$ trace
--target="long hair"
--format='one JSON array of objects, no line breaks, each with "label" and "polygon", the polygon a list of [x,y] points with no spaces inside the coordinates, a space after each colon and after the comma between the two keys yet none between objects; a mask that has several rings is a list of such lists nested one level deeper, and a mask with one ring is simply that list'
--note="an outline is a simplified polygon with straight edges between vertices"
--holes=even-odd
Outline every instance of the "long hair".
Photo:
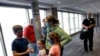
[{"label": "long hair", "polygon": [[50,32],[49,37],[49,38],[57,43],[58,43],[58,44],[61,48],[60,40],[60,36],[55,32]]},{"label": "long hair", "polygon": [[37,41],[40,41],[42,44],[44,49],[46,49],[45,46],[45,41],[41,39]]}]

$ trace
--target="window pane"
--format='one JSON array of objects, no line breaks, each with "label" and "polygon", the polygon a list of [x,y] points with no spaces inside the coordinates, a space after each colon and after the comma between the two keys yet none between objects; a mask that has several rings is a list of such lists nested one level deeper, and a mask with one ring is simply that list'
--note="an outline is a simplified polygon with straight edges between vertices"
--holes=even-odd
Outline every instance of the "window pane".
[{"label": "window pane", "polygon": [[75,33],[74,32],[74,14],[72,13],[68,14],[70,15],[70,24],[71,34]]},{"label": "window pane", "polygon": [[43,22],[42,21],[46,16],[46,10],[39,10],[40,14],[40,16],[41,26],[43,26]]},{"label": "window pane", "polygon": [[18,24],[23,26],[24,28],[27,24],[27,19],[26,14],[26,10],[21,8],[17,8],[7,7],[0,7],[0,21],[1,23],[4,36],[5,43],[7,51],[7,55],[10,56],[12,56],[11,45],[12,41],[17,37],[13,34],[12,28],[14,24],[15,25]]},{"label": "window pane", "polygon": [[[43,26],[43,22],[42,21],[46,16],[46,10],[39,10],[40,16],[40,17],[41,26]],[[29,13],[30,19],[33,18],[32,11],[32,9],[29,9]]]},{"label": "window pane", "polygon": [[62,12],[58,12],[58,18],[60,25],[61,28],[63,28],[63,21],[61,20],[63,20],[62,16]]},{"label": "window pane", "polygon": [[69,31],[69,19],[68,21],[69,18],[68,13],[64,12],[63,13],[63,22],[65,33],[66,31],[69,35],[70,34]]},{"label": "window pane", "polygon": [[77,33],[78,29],[77,31],[79,25],[79,21],[78,14],[75,14],[75,30]]},{"label": "window pane", "polygon": [[82,16],[83,15],[79,14],[79,30],[81,30],[82,26]]}]

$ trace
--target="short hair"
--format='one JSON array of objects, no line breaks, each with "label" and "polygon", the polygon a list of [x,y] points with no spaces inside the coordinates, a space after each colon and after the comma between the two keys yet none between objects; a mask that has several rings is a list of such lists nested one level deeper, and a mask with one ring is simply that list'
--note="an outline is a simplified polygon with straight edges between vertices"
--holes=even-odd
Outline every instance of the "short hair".
[{"label": "short hair", "polygon": [[20,25],[14,25],[13,28],[12,28],[14,33],[16,34],[18,32],[23,30],[23,27]]}]

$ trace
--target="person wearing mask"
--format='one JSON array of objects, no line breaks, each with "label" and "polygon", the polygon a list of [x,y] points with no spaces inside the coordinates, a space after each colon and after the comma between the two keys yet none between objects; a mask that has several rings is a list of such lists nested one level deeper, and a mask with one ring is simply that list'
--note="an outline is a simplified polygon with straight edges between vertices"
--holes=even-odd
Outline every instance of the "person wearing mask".
[{"label": "person wearing mask", "polygon": [[[73,39],[70,38],[72,37],[68,35],[63,29],[59,27],[59,23],[58,19],[51,15],[47,16],[46,19],[47,31],[46,44],[46,49],[49,50],[51,46],[50,42],[49,41],[48,34],[51,32],[56,32],[60,37],[61,51],[61,56],[62,56],[63,52],[64,45],[68,43]],[[47,51],[47,53],[48,53],[48,52]]]},{"label": "person wearing mask", "polygon": [[[85,29],[86,33],[84,40],[84,49],[87,53],[89,51],[87,50],[93,51],[93,34],[94,30],[95,22],[94,18],[91,18],[92,15],[89,11],[88,16],[88,18],[83,20],[82,26],[83,24],[83,29]],[[88,40],[89,42],[89,48],[88,45]]]},{"label": "person wearing mask", "polygon": [[60,40],[60,36],[55,32],[50,32],[49,37],[51,45],[52,43],[50,50],[49,51],[49,55],[47,56],[60,56],[61,54],[60,48],[61,48]]},{"label": "person wearing mask", "polygon": [[28,47],[29,45],[29,47],[34,49],[34,53],[30,53],[30,56],[37,56],[38,52],[37,46],[36,43],[36,39],[34,29],[33,23],[33,19],[31,19],[31,21],[29,25],[25,27],[24,31],[23,34],[24,32],[24,37],[28,40],[29,44]]},{"label": "person wearing mask", "polygon": [[43,24],[42,30],[42,34],[44,41],[46,41],[47,29],[46,22],[44,18],[43,21],[42,21],[44,25]]},{"label": "person wearing mask", "polygon": [[24,38],[23,37],[23,27],[20,25],[14,25],[13,27],[13,31],[16,36],[17,37],[13,40],[12,44],[12,48],[13,56],[29,56],[29,53],[33,52],[33,49],[29,48],[28,47],[28,41]]}]

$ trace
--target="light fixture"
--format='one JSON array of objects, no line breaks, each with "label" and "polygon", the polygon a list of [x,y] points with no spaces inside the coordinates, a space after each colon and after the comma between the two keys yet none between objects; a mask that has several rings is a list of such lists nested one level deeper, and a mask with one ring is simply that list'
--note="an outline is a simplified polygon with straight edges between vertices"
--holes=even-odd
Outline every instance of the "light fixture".
[{"label": "light fixture", "polygon": [[57,3],[61,3],[59,0]]},{"label": "light fixture", "polygon": [[74,7],[77,9],[78,9],[78,7]]}]

